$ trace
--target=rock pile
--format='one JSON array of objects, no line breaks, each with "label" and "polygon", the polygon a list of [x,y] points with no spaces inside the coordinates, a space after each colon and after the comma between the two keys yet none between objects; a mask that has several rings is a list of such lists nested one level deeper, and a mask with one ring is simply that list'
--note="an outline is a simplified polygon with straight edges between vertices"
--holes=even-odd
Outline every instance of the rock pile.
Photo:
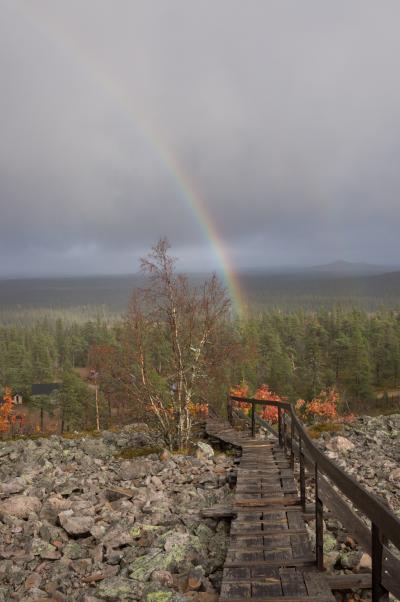
[{"label": "rock pile", "polygon": [[228,524],[200,517],[201,509],[223,500],[229,493],[226,476],[231,466],[231,459],[223,454],[213,456],[211,451],[200,444],[196,456],[172,455],[165,451],[131,459],[118,458],[118,451],[159,445],[145,425],[131,425],[118,433],[104,432],[97,438],[64,439],[57,436],[46,438],[0,443],[0,602],[51,600],[55,602],[75,601],[84,602],[132,600],[144,600],[148,602],[176,602],[188,600],[208,602],[216,601],[226,547]]},{"label": "rock pile", "polygon": [[369,491],[383,498],[386,504],[400,516],[400,414],[392,414],[394,415],[373,417],[365,416],[358,418],[356,422],[345,425],[339,436],[331,437],[327,432],[320,438],[319,443],[329,457],[333,459],[349,474],[353,476]]},{"label": "rock pile", "polygon": [[[323,451],[348,473],[354,476],[366,489],[383,498],[385,503],[400,516],[400,414],[375,417],[364,416],[359,418],[352,424],[344,425],[340,435],[323,434],[317,442]],[[324,522],[324,563],[329,572],[371,572],[371,558],[346,531],[339,521],[327,513]],[[338,601],[349,600],[370,599],[371,595],[369,589],[357,592],[335,592]],[[316,541],[312,523],[310,527],[311,542]],[[313,489],[309,487],[310,502],[313,498]]]}]

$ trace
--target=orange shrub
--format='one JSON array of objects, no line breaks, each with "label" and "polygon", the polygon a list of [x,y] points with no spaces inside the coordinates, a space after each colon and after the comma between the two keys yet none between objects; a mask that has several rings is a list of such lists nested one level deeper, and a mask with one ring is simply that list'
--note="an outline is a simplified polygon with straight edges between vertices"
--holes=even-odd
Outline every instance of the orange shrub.
[{"label": "orange shrub", "polygon": [[208,416],[209,408],[208,404],[206,403],[200,404],[202,403],[196,403],[190,402],[188,408],[189,408],[189,412],[194,416]]},{"label": "orange shrub", "polygon": [[[278,395],[272,392],[266,384],[262,384],[259,388],[254,395],[255,399],[266,400],[278,401],[282,401],[282,398]],[[261,417],[265,420],[275,423],[278,421],[278,408],[274,406],[263,406]]]},{"label": "orange shrub", "polygon": [[4,402],[0,407],[0,432],[8,432],[12,423],[15,421],[15,417],[12,415],[13,405],[13,400],[11,394],[11,389],[6,386],[3,398]]},{"label": "orange shrub", "polygon": [[334,389],[323,391],[309,402],[308,403],[303,400],[297,400],[295,407],[305,419],[311,422],[320,422],[336,420],[338,417],[338,412],[339,394]]},{"label": "orange shrub", "polygon": [[[249,397],[249,387],[243,380],[241,384],[231,388],[230,395],[238,397]],[[234,402],[239,409],[241,409],[247,416],[249,413],[251,408],[251,404],[244,402]]]}]

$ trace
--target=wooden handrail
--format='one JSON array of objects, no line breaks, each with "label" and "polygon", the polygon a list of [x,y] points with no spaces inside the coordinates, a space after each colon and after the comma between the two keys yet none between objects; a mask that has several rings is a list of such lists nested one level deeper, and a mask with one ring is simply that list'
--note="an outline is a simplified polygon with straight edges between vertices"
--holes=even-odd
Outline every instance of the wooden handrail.
[{"label": "wooden handrail", "polygon": [[[278,427],[279,444],[284,444],[286,450],[286,442],[289,441],[292,464],[294,460],[294,438],[296,432],[299,443],[297,447],[300,464],[300,486],[302,502],[305,505],[305,482],[304,478],[305,452],[310,462],[314,463],[316,488],[316,517],[317,521],[316,540],[317,565],[322,569],[322,555],[321,548],[323,539],[322,524],[322,502],[318,494],[318,479],[319,472],[324,473],[350,501],[371,520],[372,525],[371,532],[373,602],[382,602],[387,599],[387,591],[382,584],[382,562],[384,546],[389,539],[400,551],[400,521],[390,508],[384,505],[378,497],[370,492],[333,462],[315,445],[298,417],[292,404],[286,402],[271,400],[264,400],[234,396],[228,396],[228,406],[233,401],[252,404],[252,430],[254,435],[255,419],[267,425],[255,412],[255,405],[265,405],[277,407],[279,412]],[[283,426],[284,422],[281,418],[282,409],[290,417],[291,423],[289,436]]]}]

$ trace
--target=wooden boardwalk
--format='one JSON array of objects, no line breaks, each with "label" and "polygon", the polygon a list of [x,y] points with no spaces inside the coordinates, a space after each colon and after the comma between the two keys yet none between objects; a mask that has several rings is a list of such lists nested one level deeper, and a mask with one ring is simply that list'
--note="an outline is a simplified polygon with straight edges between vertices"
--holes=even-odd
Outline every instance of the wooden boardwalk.
[{"label": "wooden boardwalk", "polygon": [[324,574],[318,571],[306,529],[294,475],[283,449],[273,441],[252,439],[249,434],[236,431],[225,421],[210,418],[207,423],[207,432],[210,436],[241,448],[242,454],[237,472],[237,479],[233,510],[236,516],[231,523],[230,543],[225,561],[220,602],[234,601],[273,602],[280,600],[287,602],[334,602],[335,600]]}]

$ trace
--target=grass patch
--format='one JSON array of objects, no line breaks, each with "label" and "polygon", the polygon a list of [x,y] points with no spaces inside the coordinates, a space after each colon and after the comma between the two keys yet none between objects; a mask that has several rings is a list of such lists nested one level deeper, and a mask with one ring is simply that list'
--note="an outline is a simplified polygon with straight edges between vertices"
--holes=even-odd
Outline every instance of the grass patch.
[{"label": "grass patch", "polygon": [[161,447],[141,447],[137,448],[126,448],[115,455],[116,458],[125,459],[127,460],[139,457],[147,456],[153,454],[157,454],[157,455],[161,453],[162,449]]},{"label": "grass patch", "polygon": [[62,438],[72,440],[86,438],[97,438],[101,437],[101,431],[93,430],[86,430],[88,431],[70,432],[66,432],[62,434],[61,435]]},{"label": "grass patch", "polygon": [[15,435],[4,439],[1,441],[8,442],[23,440],[30,440],[47,439],[51,437],[52,433],[33,433],[35,434],[25,435]]},{"label": "grass patch", "polygon": [[340,432],[343,428],[342,424],[331,422],[327,422],[329,423],[317,424],[312,425],[308,429],[308,433],[312,439],[318,439],[322,433],[328,432],[331,433],[335,433]]}]

